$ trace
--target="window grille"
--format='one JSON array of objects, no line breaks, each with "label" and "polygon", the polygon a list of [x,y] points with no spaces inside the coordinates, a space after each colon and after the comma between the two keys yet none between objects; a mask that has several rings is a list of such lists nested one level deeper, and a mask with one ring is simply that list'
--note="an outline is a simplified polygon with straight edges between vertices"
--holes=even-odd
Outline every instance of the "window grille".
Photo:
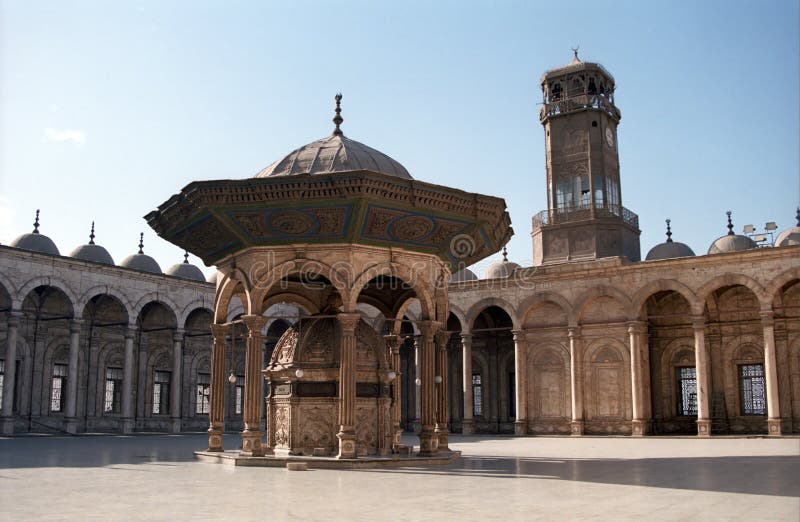
[{"label": "window grille", "polygon": [[53,371],[51,383],[51,411],[56,412],[60,412],[64,411],[65,403],[65,395],[66,381],[68,372],[67,365],[61,364],[55,364],[53,367]]},{"label": "window grille", "polygon": [[123,378],[123,368],[106,368],[106,374],[104,396],[104,406],[103,410],[104,414],[119,414],[121,409],[121,398],[123,386],[122,384]]},{"label": "window grille", "polygon": [[235,395],[235,412],[237,415],[241,415],[243,411],[244,380],[244,376],[237,376],[236,380]]},{"label": "window grille", "polygon": [[473,399],[473,416],[482,416],[482,383],[480,374],[473,374],[472,377]]},{"label": "window grille", "polygon": [[169,414],[170,382],[171,373],[166,371],[154,371],[153,397],[152,412],[154,414]]},{"label": "window grille", "polygon": [[742,411],[742,415],[766,415],[764,368],[763,364],[739,365],[739,376]]},{"label": "window grille", "polygon": [[196,414],[208,414],[210,411],[210,374],[206,373],[198,373],[196,395]]},{"label": "window grille", "polygon": [[696,371],[695,367],[676,367],[678,396],[677,413],[678,416],[697,416],[697,388]]}]

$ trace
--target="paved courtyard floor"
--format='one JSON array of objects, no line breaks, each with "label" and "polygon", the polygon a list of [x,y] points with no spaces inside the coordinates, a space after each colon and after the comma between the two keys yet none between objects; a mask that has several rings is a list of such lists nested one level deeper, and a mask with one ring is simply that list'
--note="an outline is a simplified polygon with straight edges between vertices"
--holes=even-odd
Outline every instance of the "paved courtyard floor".
[{"label": "paved courtyard floor", "polygon": [[[800,439],[678,438],[648,438],[452,437],[452,447],[463,452],[461,460],[443,467],[336,471],[332,470],[288,471],[284,469],[235,467],[194,461],[192,451],[205,448],[205,435],[87,436],[74,437],[30,436],[0,439],[0,503],[3,520],[437,520],[706,520],[800,520]],[[226,448],[236,447],[239,436],[226,435]]]}]

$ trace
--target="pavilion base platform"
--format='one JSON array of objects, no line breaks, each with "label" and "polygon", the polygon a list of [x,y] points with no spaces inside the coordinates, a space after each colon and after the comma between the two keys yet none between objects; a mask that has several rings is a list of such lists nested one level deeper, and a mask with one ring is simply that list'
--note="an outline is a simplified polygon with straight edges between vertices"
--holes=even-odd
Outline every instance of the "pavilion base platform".
[{"label": "pavilion base platform", "polygon": [[310,456],[296,456],[292,455],[255,457],[241,455],[238,449],[220,452],[198,451],[194,453],[196,460],[236,466],[269,467],[286,467],[288,463],[306,463],[309,469],[361,469],[403,467],[436,466],[445,465],[453,462],[462,456],[460,451],[443,451],[434,456],[427,457],[414,454],[410,455],[367,456],[351,459],[338,459],[334,457]]}]

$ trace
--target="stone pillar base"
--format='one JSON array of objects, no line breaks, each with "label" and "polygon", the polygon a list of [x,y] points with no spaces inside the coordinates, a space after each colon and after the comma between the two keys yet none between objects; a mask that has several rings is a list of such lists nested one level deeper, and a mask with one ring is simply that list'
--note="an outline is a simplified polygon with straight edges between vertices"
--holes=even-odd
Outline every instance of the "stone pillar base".
[{"label": "stone pillar base", "polygon": [[632,420],[632,436],[642,436],[649,435],[650,431],[650,422],[643,420]]},{"label": "stone pillar base", "polygon": [[517,420],[514,424],[514,431],[516,436],[523,436],[527,435],[527,420]]},{"label": "stone pillar base", "polygon": [[264,456],[261,442],[262,434],[260,431],[250,430],[246,430],[242,432],[242,448],[239,455],[257,457]]},{"label": "stone pillar base", "polygon": [[207,451],[212,452],[220,452],[224,451],[222,441],[222,429],[208,429],[209,441],[209,445]]},{"label": "stone pillar base", "polygon": [[435,432],[428,430],[424,430],[419,433],[420,445],[419,456],[435,456],[438,452],[438,448],[439,440]]},{"label": "stone pillar base", "polygon": [[133,433],[134,429],[134,424],[133,419],[129,418],[123,418],[120,422],[120,432],[123,434],[129,434]]},{"label": "stone pillar base", "polygon": [[584,421],[573,420],[570,425],[570,436],[584,436]]},{"label": "stone pillar base", "polygon": [[767,420],[768,434],[771,436],[778,436],[782,435],[782,422],[780,418],[771,418]]},{"label": "stone pillar base", "polygon": [[465,435],[470,435],[474,434],[474,421],[471,419],[466,419],[462,420],[462,434]]},{"label": "stone pillar base", "polygon": [[699,419],[696,421],[697,425],[697,437],[711,437],[711,419]]},{"label": "stone pillar base", "polygon": [[2,435],[6,436],[10,436],[14,435],[15,419],[12,417],[5,417],[0,421],[0,425],[2,425]]},{"label": "stone pillar base", "polygon": [[354,432],[347,432],[341,431],[336,435],[339,442],[339,451],[336,458],[341,459],[353,459],[357,458],[357,452],[356,437]]},{"label": "stone pillar base", "polygon": [[438,440],[438,449],[443,450],[449,451],[449,430],[446,428],[437,426],[435,429],[435,434]]},{"label": "stone pillar base", "polygon": [[182,428],[181,424],[181,419],[179,418],[174,418],[172,419],[171,420],[171,432],[174,433],[180,433]]},{"label": "stone pillar base", "polygon": [[72,434],[76,434],[78,430],[78,420],[75,418],[66,418],[64,421],[64,430],[68,433]]}]

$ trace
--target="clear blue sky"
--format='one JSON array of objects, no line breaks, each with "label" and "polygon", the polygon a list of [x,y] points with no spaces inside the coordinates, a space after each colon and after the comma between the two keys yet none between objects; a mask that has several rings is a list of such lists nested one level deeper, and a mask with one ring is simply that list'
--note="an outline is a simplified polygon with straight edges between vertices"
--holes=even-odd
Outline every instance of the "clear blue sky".
[{"label": "clear blue sky", "polygon": [[334,93],[342,91],[345,134],[395,157],[418,179],[506,198],[516,233],[509,246],[511,260],[531,265],[531,216],[546,207],[543,132],[538,120],[541,73],[571,60],[570,46],[580,45],[581,59],[603,63],[617,79],[616,101],[623,114],[618,134],[623,204],[640,215],[642,254],[663,239],[665,217],[673,218],[674,238],[704,254],[711,242],[725,232],[725,210],[732,209],[737,232],[744,224],[777,221],[780,230],[793,224],[794,209],[800,202],[799,13],[797,0],[665,2],[626,1],[556,2],[511,1],[381,2],[340,0],[335,2],[148,1],[126,2],[0,0],[2,60],[0,67],[0,242],[7,244],[20,233],[31,231],[35,208],[42,208],[42,231],[51,237],[64,255],[87,240],[91,220],[97,221],[97,242],[107,247],[117,262],[135,251],[139,232],[145,231],[145,250],[165,268],[181,259],[182,252],[151,232],[141,217],[192,180],[249,177],[291,150],[330,133]]}]

